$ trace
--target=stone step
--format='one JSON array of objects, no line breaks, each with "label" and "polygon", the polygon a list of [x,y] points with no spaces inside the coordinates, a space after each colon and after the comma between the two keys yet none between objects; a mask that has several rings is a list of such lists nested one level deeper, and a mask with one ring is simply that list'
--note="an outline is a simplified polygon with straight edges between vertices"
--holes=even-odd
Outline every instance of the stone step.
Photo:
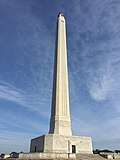
[{"label": "stone step", "polygon": [[77,160],[106,160],[106,158],[104,158],[101,156],[97,154],[77,154],[76,157]]}]

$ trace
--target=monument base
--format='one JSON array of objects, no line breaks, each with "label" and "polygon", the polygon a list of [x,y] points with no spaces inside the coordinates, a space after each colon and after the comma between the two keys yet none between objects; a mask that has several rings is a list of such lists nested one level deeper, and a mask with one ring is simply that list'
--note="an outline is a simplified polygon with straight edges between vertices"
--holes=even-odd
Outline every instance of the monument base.
[{"label": "monument base", "polygon": [[48,134],[32,139],[31,142],[30,150],[31,154],[33,152],[52,153],[79,153],[92,154],[92,141],[90,137],[78,136],[69,136],[53,134]]},{"label": "monument base", "polygon": [[[53,159],[51,160],[56,159],[66,159],[71,158],[71,156],[70,156],[67,154],[53,153],[20,153],[19,155],[19,159],[26,160],[24,159],[29,160],[37,159],[35,160],[42,159],[40,160],[46,159],[44,160],[48,159],[47,160]],[[72,159],[74,158],[72,155]],[[76,159],[76,156],[75,157]]]}]

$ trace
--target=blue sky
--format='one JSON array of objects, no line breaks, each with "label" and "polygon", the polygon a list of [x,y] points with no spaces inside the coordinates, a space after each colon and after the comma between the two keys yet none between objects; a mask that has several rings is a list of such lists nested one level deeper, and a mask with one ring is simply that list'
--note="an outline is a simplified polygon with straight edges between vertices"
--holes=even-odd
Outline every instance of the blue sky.
[{"label": "blue sky", "polygon": [[51,0],[0,0],[0,153],[4,152],[8,153],[12,151],[29,151],[30,139],[43,134],[48,133],[49,127],[49,122],[51,106],[53,68],[55,41],[55,35],[57,14],[60,12],[64,12],[66,18],[67,28],[68,65],[69,67],[69,81],[70,99],[72,126],[73,134],[78,135],[91,136],[93,139],[93,144],[94,148],[105,149],[120,149],[120,76],[120,0]]}]

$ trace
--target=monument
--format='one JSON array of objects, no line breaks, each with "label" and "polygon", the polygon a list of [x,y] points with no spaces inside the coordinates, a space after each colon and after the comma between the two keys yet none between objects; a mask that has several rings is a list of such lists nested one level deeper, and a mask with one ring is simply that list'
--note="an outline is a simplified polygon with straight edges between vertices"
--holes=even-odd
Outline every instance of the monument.
[{"label": "monument", "polygon": [[[68,82],[68,78],[67,57],[66,36],[66,27],[64,15],[63,13],[59,13],[57,21],[56,36],[55,52],[54,65],[53,87],[52,98],[52,106],[50,122],[50,126],[49,133],[35,138],[31,140],[30,153],[21,153],[19,157],[19,158],[23,159],[27,159],[32,158],[30,159],[59,158],[71,158],[70,155],[76,155],[77,153],[92,154],[92,141],[90,137],[78,136],[73,136],[72,134],[70,118],[69,94]],[[71,157],[74,158],[76,157]]]},{"label": "monument", "polygon": [[55,52],[54,65],[53,87],[52,98],[52,108],[51,113],[50,126],[49,133],[31,140],[30,152],[34,152],[53,153],[85,153],[92,154],[92,141],[90,137],[78,136],[72,136],[71,126],[70,117],[69,95],[68,82],[68,78],[67,57],[66,36],[66,27],[64,15],[63,13],[59,13],[57,21],[56,36]]}]

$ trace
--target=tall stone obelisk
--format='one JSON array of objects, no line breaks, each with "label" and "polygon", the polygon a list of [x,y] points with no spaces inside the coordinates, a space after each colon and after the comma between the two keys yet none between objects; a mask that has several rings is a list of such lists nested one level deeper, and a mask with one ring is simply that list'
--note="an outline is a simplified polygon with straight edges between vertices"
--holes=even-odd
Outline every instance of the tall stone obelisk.
[{"label": "tall stone obelisk", "polygon": [[52,107],[50,125],[50,129],[49,133],[52,134],[68,135],[72,135],[71,129],[70,116],[69,98],[68,79],[68,73],[67,60],[67,56],[66,37],[66,27],[64,15],[65,14],[59,13],[57,22],[56,35],[55,53],[54,66],[53,88],[52,99]]},{"label": "tall stone obelisk", "polygon": [[[62,153],[63,153],[63,155],[59,154],[59,156],[64,156],[64,154],[65,153],[83,153],[92,154],[92,140],[90,137],[80,136],[74,136],[72,135],[70,119],[70,112],[69,99],[68,78],[67,56],[66,37],[66,27],[64,15],[65,14],[59,13],[57,21],[56,39],[55,50],[54,70],[53,85],[52,102],[52,106],[50,124],[50,128],[49,133],[32,139],[31,141],[30,152],[42,152],[42,154],[30,154],[30,159],[35,159],[37,155],[39,160],[42,156],[43,160],[47,155],[47,159],[51,158],[48,156],[53,155],[53,157],[56,157],[56,153]],[[22,155],[22,159],[27,159],[27,155],[23,154]],[[53,154],[48,154],[51,153]]]}]

